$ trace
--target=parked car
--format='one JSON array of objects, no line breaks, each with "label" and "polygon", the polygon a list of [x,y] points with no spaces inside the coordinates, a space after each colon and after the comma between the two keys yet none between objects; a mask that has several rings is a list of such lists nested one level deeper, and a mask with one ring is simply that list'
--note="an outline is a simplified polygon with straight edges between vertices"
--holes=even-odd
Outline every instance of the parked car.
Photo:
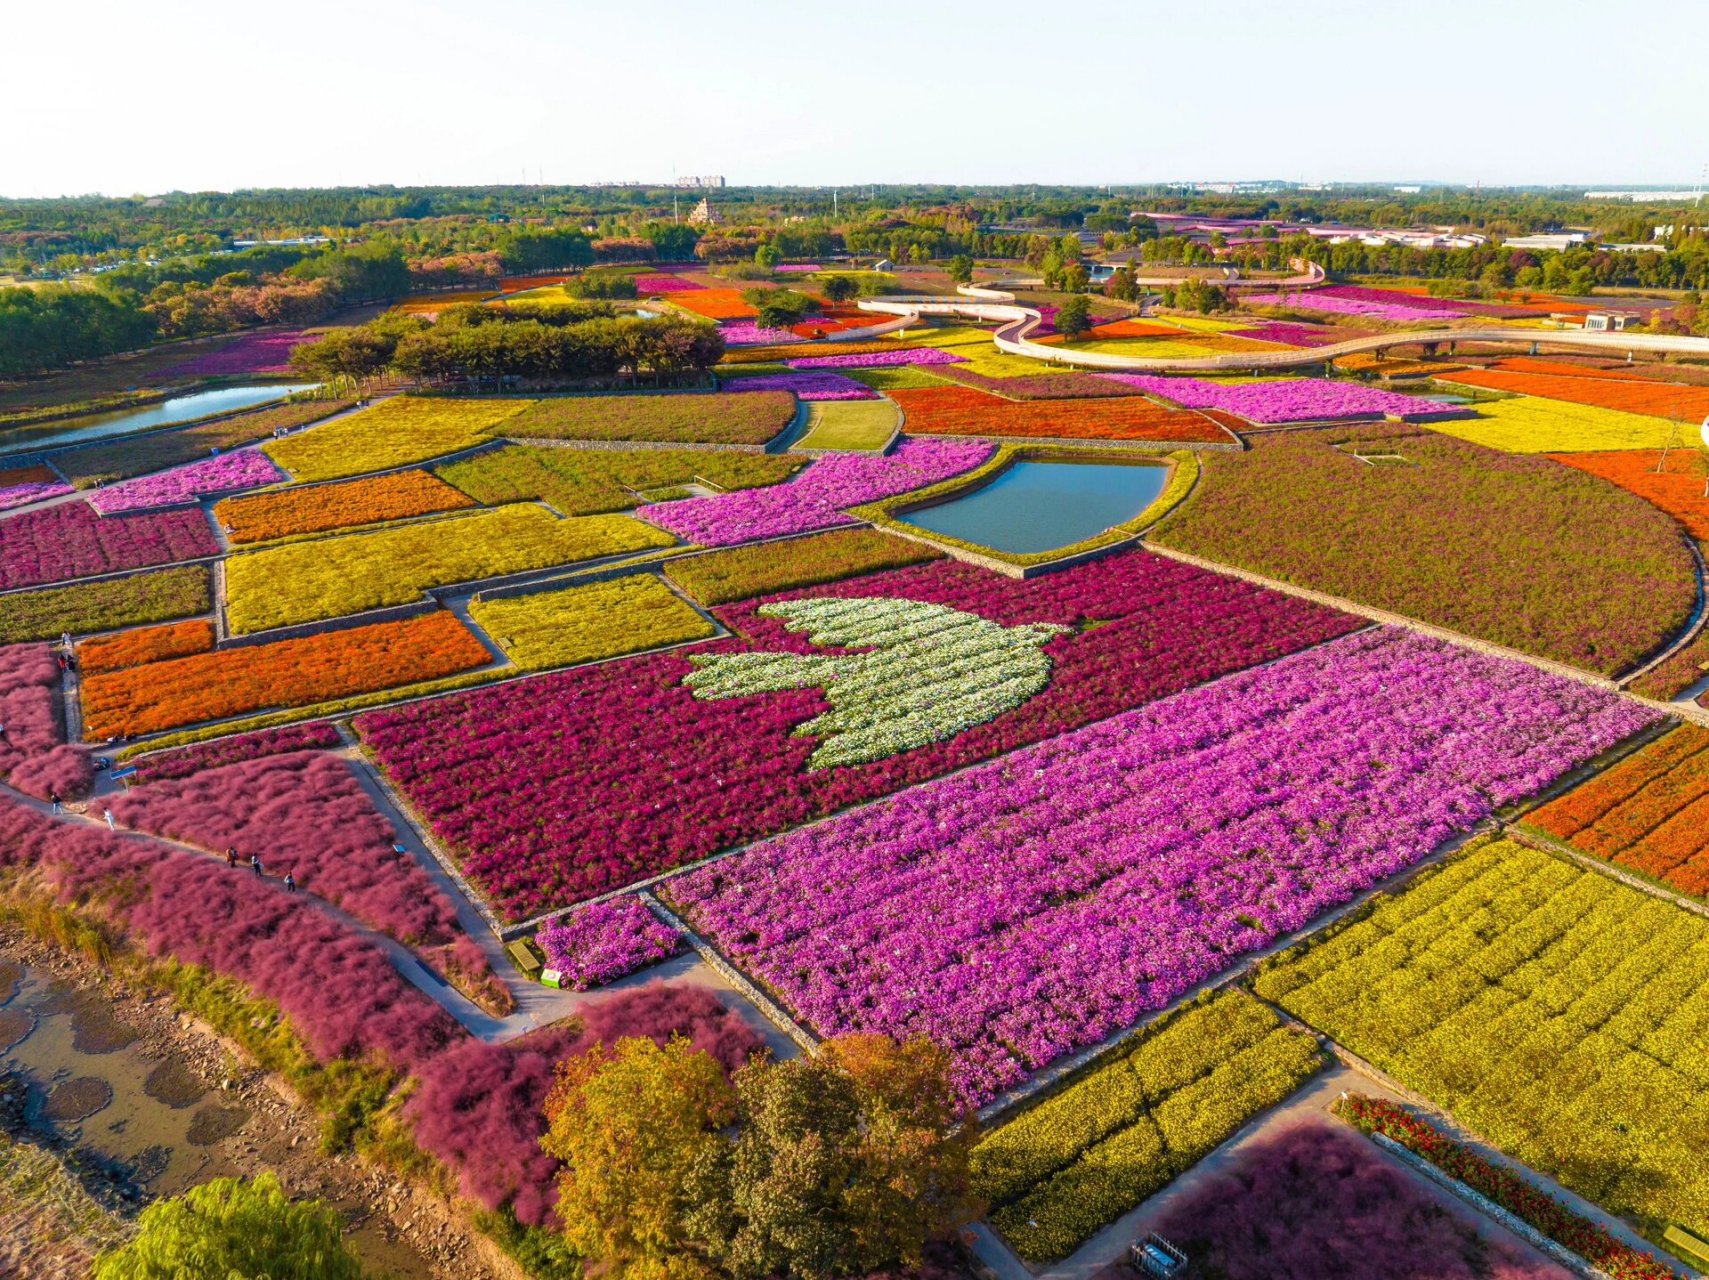
[{"label": "parked car", "polygon": [[1166,1280],[1181,1276],[1185,1273],[1188,1263],[1185,1253],[1161,1236],[1153,1232],[1132,1243],[1129,1248],[1129,1261],[1144,1275]]}]

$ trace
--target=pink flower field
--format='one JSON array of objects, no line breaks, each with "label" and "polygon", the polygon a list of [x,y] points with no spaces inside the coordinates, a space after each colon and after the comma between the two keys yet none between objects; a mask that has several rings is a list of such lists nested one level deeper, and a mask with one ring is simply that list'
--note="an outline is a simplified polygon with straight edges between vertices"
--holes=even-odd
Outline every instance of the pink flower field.
[{"label": "pink flower field", "polygon": [[1095,375],[1175,402],[1187,408],[1221,410],[1261,424],[1388,417],[1417,421],[1467,416],[1460,408],[1376,388],[1361,383],[1304,378],[1262,383],[1222,384],[1192,378],[1120,373]]},{"label": "pink flower field", "polygon": [[246,334],[217,349],[163,369],[148,379],[156,384],[196,378],[290,373],[289,356],[294,346],[317,341],[321,335],[298,330]]},{"label": "pink flower field", "polygon": [[192,503],[202,496],[235,491],[280,482],[287,477],[260,448],[245,448],[94,490],[89,499],[90,505],[104,515]]}]

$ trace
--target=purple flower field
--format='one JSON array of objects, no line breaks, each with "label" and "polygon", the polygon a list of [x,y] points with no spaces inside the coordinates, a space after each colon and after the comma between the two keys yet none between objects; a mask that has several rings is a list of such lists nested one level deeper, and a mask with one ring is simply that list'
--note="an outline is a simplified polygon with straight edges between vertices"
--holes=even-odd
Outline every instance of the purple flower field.
[{"label": "purple flower field", "polygon": [[677,953],[684,942],[676,930],[658,920],[637,897],[626,896],[592,904],[543,928],[535,937],[545,954],[548,967],[558,970],[567,989],[582,990],[603,985]]},{"label": "purple flower field", "polygon": [[0,488],[0,512],[50,498],[59,497],[74,492],[72,486],[56,481],[29,481]]},{"label": "purple flower field", "polygon": [[319,340],[319,335],[300,330],[246,334],[216,350],[167,368],[152,376],[149,381],[160,383],[195,377],[234,376],[258,374],[280,374],[290,372],[289,355],[294,346]]},{"label": "purple flower field", "polygon": [[797,263],[795,264],[780,264],[773,269],[776,274],[810,274],[824,269],[817,263]]},{"label": "purple flower field", "polygon": [[969,1102],[984,1102],[1055,1059],[1102,1039],[1380,880],[1417,862],[1444,841],[1656,720],[1656,713],[1520,663],[1492,658],[1404,631],[1374,628],[1140,708],[759,845],[674,880],[668,892],[691,921],[820,1033],[928,1034],[957,1054],[959,1083]]},{"label": "purple flower field", "polygon": [[990,457],[995,447],[985,443],[908,439],[891,454],[876,457],[848,454],[820,457],[786,484],[640,507],[635,515],[698,546],[718,546],[853,523],[843,510],[931,485],[976,468]]},{"label": "purple flower field", "polygon": [[787,329],[763,327],[750,320],[724,322],[718,328],[728,346],[755,345],[767,345],[801,343],[807,340]]},{"label": "purple flower field", "polygon": [[1248,295],[1244,300],[1249,304],[1261,306],[1286,306],[1293,309],[1362,316],[1393,323],[1405,323],[1461,317],[1469,313],[1462,310],[1437,307],[1419,307],[1408,304],[1414,300],[1406,295],[1391,294],[1392,301],[1378,301],[1338,296],[1325,290],[1313,290],[1284,294],[1272,293]]},{"label": "purple flower field", "polygon": [[1305,348],[1320,347],[1371,336],[1371,331],[1327,326],[1273,322],[1251,328],[1228,331],[1225,336],[1245,338]]},{"label": "purple flower field", "polygon": [[98,489],[89,496],[90,505],[104,515],[192,503],[203,495],[226,492],[280,482],[285,475],[259,448],[245,448]]},{"label": "purple flower field", "polygon": [[965,358],[943,348],[911,348],[890,352],[877,352],[792,359],[786,362],[791,369],[874,368],[879,367],[944,365],[967,362]]},{"label": "purple flower field", "polygon": [[824,371],[805,371],[777,374],[733,377],[723,379],[722,390],[733,392],[790,391],[804,401],[831,401],[877,399],[880,394],[869,386],[836,373]]},{"label": "purple flower field", "polygon": [[1097,375],[1173,401],[1187,408],[1220,410],[1264,424],[1393,416],[1414,421],[1466,415],[1459,408],[1351,382],[1305,379],[1229,385],[1195,379],[1136,374],[1101,374]]}]

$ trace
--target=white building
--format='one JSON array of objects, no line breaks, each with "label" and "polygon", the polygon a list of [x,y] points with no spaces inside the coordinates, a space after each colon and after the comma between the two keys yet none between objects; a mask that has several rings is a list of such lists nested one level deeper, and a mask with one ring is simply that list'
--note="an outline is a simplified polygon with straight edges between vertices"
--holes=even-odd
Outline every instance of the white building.
[{"label": "white building", "polygon": [[1561,252],[1587,244],[1588,236],[1585,232],[1566,232],[1541,234],[1509,238],[1503,242],[1506,247],[1511,249]]}]

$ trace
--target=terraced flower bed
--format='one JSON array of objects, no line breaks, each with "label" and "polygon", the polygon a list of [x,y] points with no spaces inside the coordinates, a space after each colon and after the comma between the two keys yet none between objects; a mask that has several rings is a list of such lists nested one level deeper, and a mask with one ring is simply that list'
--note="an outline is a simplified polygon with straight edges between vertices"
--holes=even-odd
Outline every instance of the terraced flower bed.
[{"label": "terraced flower bed", "polygon": [[83,502],[74,502],[10,516],[0,528],[0,587],[7,590],[215,556],[220,551],[202,511],[191,509],[102,517]]},{"label": "terraced flower bed", "polygon": [[907,440],[885,455],[841,453],[819,457],[789,483],[765,488],[639,507],[635,515],[690,543],[711,547],[828,528],[854,522],[845,510],[873,501],[925,488],[974,469],[992,456],[992,446],[976,442]]},{"label": "terraced flower bed", "polygon": [[267,454],[298,481],[319,481],[345,478],[371,472],[407,466],[483,444],[502,423],[506,426],[534,402],[521,399],[436,399],[399,396],[313,429],[264,444]]},{"label": "terraced flower bed", "polygon": [[511,445],[436,468],[436,475],[484,504],[494,505],[509,502],[541,500],[563,515],[590,515],[632,509],[642,501],[641,493],[702,482],[728,491],[779,483],[806,464],[805,457],[728,451],[652,449],[617,450]]},{"label": "terraced flower bed", "polygon": [[420,601],[429,588],[576,563],[614,553],[670,545],[670,536],[636,520],[616,515],[561,519],[539,506],[518,504],[436,520],[260,549],[232,556],[226,563],[227,614],[232,632],[243,634]]},{"label": "terraced flower bed", "polygon": [[819,1033],[926,1034],[955,1054],[958,1082],[969,1100],[982,1103],[1059,1057],[1096,1042],[1369,886],[1422,859],[1443,841],[1654,721],[1655,713],[1519,662],[1493,659],[1406,632],[1384,629],[1350,637],[1027,747],[1012,755],[743,850],[672,881],[667,892],[690,921]]},{"label": "terraced flower bed", "polygon": [[115,736],[132,737],[268,708],[307,706],[359,693],[402,686],[484,666],[491,660],[487,650],[455,617],[445,612],[270,643],[214,651],[87,676],[81,684],[86,735],[93,739]]},{"label": "terraced flower bed", "polygon": [[948,349],[925,347],[875,352],[861,352],[836,355],[821,355],[793,358],[787,361],[790,368],[800,370],[895,367],[900,366],[934,366],[964,362],[965,358]]},{"label": "terraced flower bed", "polygon": [[128,630],[86,640],[77,647],[78,660],[84,675],[120,669],[211,650],[214,646],[213,624],[205,619],[193,619],[187,621]]},{"label": "terraced flower bed", "polygon": [[415,470],[309,487],[292,487],[268,493],[225,499],[215,505],[213,514],[233,544],[247,544],[378,523],[475,506],[476,500],[427,472]]},{"label": "terraced flower bed", "polygon": [[1290,1095],[1322,1066],[1322,1054],[1311,1035],[1285,1025],[1273,1011],[1236,989],[1193,1006],[1136,1034],[1101,1066],[983,1137],[972,1153],[973,1186],[992,1207],[991,1221],[1026,1260],[1044,1263],[1068,1254],[1105,1224],[1127,1212],[1204,1157],[1256,1113]]},{"label": "terraced flower bed", "polygon": [[132,762],[138,784],[189,777],[206,769],[300,750],[335,748],[343,744],[336,726],[325,720],[227,737],[211,742],[142,756]]},{"label": "terraced flower bed", "polygon": [[1702,1028],[1709,1000],[1709,922],[1600,874],[1509,840],[1491,840],[1377,905],[1358,922],[1280,959],[1256,984],[1258,991],[1446,1110],[1484,1141],[1641,1227],[1656,1240],[1671,1222],[1701,1236],[1709,1232],[1709,1175],[1690,1118],[1704,1112],[1706,1080]]},{"label": "terraced flower bed", "polygon": [[666,563],[666,576],[702,604],[710,606],[764,594],[820,584],[872,572],[942,559],[942,553],[933,547],[872,529],[860,528],[833,531],[797,539],[781,547],[774,544],[730,548],[703,555],[674,558]]},{"label": "terraced flower bed", "polygon": [[1538,361],[1525,368],[1504,367],[1505,361],[1486,369],[1463,370],[1452,375],[1453,382],[1489,389],[1695,424],[1709,416],[1709,388],[1642,380],[1641,376],[1607,377],[1600,371],[1588,371],[1572,365],[1558,365],[1546,371],[1538,367],[1547,363]]},{"label": "terraced flower bed", "polygon": [[471,616],[523,670],[538,670],[604,659],[706,638],[715,628],[652,574],[637,574],[589,585],[494,599],[477,598],[470,606]]},{"label": "terraced flower bed", "polygon": [[[1627,670],[1674,636],[1690,615],[1696,587],[1691,558],[1669,518],[1632,495],[1546,460],[1502,453],[1409,428],[1372,426],[1255,437],[1248,453],[1206,455],[1198,489],[1151,537],[1167,546],[1449,628],[1471,636],[1607,674]],[[1352,456],[1353,450],[1401,457],[1406,465],[1371,466]]]},{"label": "terraced flower bed", "polygon": [[1435,430],[1491,448],[1516,453],[1553,453],[1656,449],[1687,443],[1688,432],[1664,419],[1586,405],[1575,405],[1536,397],[1519,396],[1509,399],[1479,403],[1476,417],[1461,417],[1432,424]]},{"label": "terraced flower bed", "polygon": [[779,435],[795,419],[796,399],[786,391],[753,391],[740,395],[728,392],[614,396],[558,397],[543,399],[505,424],[504,434],[519,439],[585,440],[738,445],[760,446]]},{"label": "terraced flower bed", "polygon": [[1638,495],[1678,520],[1695,539],[1709,540],[1709,496],[1705,492],[1705,480],[1709,475],[1702,455],[1692,448],[1665,451],[1651,450],[1550,454],[1552,460],[1597,476]]},{"label": "terraced flower bed", "polygon": [[63,634],[78,635],[119,627],[158,622],[206,612],[211,608],[208,570],[201,566],[187,566],[102,581],[9,594],[0,605],[0,643],[55,639]]},{"label": "terraced flower bed", "polygon": [[[818,650],[783,619],[760,614],[765,599],[719,609],[715,615],[741,639],[710,642],[701,649],[634,659],[366,714],[354,722],[376,758],[463,862],[466,871],[505,915],[518,918],[618,887],[624,883],[1076,727],[1359,626],[1353,618],[1146,554],[1130,552],[1022,582],[946,560],[796,591],[783,598],[867,597],[937,604],[1007,626],[1043,624],[1070,628],[1041,647],[1051,667],[1048,688],[955,737],[863,766],[810,768],[817,743],[795,729],[831,708],[821,690],[808,686],[738,698],[699,698],[683,679],[698,668],[692,657],[757,653],[814,656]],[[541,811],[559,815],[550,825],[533,821]]]},{"label": "terraced flower bed", "polygon": [[874,389],[856,380],[826,369],[809,368],[798,372],[768,374],[763,373],[727,378],[723,384],[727,391],[744,393],[787,392],[805,402],[867,400],[878,398]]},{"label": "terraced flower bed", "polygon": [[906,414],[906,431],[912,435],[988,436],[1007,438],[1097,439],[1179,443],[1231,444],[1237,439],[1230,430],[1198,412],[1163,408],[1141,398],[1012,401],[965,387],[948,387],[932,389],[898,390],[891,394]]},{"label": "terraced flower bed", "polygon": [[89,503],[99,513],[107,515],[194,503],[201,496],[274,484],[285,476],[269,457],[256,448],[244,448],[153,474],[99,488],[90,495]]},{"label": "terraced flower bed", "polygon": [[63,496],[75,491],[50,468],[44,466],[0,470],[0,512],[51,498]]}]

